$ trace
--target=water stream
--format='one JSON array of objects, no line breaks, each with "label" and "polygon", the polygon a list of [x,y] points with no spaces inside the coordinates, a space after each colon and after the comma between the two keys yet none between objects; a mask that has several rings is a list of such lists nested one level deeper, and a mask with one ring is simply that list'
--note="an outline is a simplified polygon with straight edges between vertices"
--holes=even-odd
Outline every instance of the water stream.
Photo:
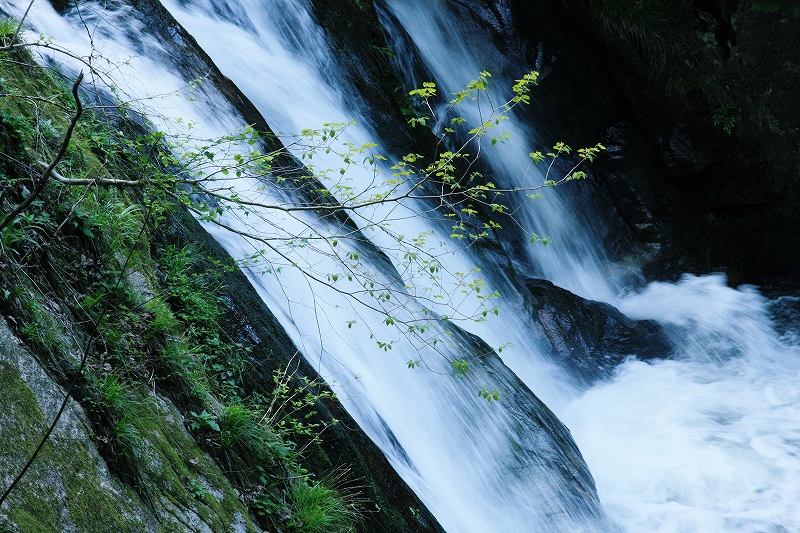
[{"label": "water stream", "polygon": [[[512,342],[500,359],[487,357],[472,380],[452,378],[448,359],[484,349],[464,334],[436,351],[383,325],[384,316],[365,309],[342,293],[315,283],[295,269],[264,275],[264,265],[250,269],[247,275],[306,357],[335,388],[343,404],[450,533],[616,531],[616,524],[628,532],[776,532],[800,531],[800,351],[796,328],[778,332],[769,316],[776,309],[754,289],[730,290],[720,276],[688,277],[675,284],[655,283],[633,294],[608,273],[606,254],[585,225],[574,219],[554,191],[524,213],[524,222],[555,241],[547,248],[535,243],[528,250],[532,272],[587,298],[610,302],[632,318],[653,318],[668,327],[675,345],[674,359],[647,363],[632,359],[622,364],[613,378],[584,391],[535,342],[514,287],[497,265],[481,264],[487,284],[504,292],[500,320],[458,323],[491,346]],[[366,105],[338,72],[331,48],[304,0],[166,0],[162,3],[258,108],[275,131],[292,133],[327,122],[358,122],[341,139],[359,145],[378,138],[358,112]],[[149,116],[159,128],[175,131],[183,127],[158,116],[182,117],[200,136],[219,137],[245,125],[232,108],[211,88],[201,87],[194,103],[177,58],[144,27],[137,14],[123,2],[85,3],[62,18],[45,3],[35,3],[28,20],[35,31],[80,54],[89,54],[93,47],[120,66],[111,74],[129,98],[169,95],[147,102]],[[459,89],[482,69],[482,52],[449,29],[449,12],[444,1],[385,0],[382,5],[404,28],[435,81],[448,93]],[[458,281],[452,273],[469,271],[478,259],[454,246],[439,226],[418,215],[426,206],[408,203],[361,213],[353,219],[363,229],[373,220],[391,220],[409,235],[428,233],[431,248],[442,248],[442,291],[451,291]],[[530,388],[569,428],[595,479],[608,522],[596,502],[580,500],[578,485],[553,468],[572,452],[556,447],[560,425],[536,426],[526,416],[540,407]],[[425,281],[406,269],[390,231],[365,232],[373,244],[341,243],[342,248],[366,253],[364,262],[392,287],[402,271],[405,285],[421,285]],[[535,134],[521,125],[511,125],[512,140],[489,159],[494,172],[509,184],[527,165]],[[330,229],[310,214],[288,215],[262,214],[265,229],[319,235]],[[261,246],[211,225],[207,227],[234,257],[248,257]],[[503,401],[489,404],[476,396],[476,388],[493,373],[500,386],[515,387],[515,374],[528,386],[504,391]],[[443,314],[453,307],[422,303],[406,288],[393,310],[409,317],[426,307]],[[324,250],[297,250],[296,260],[319,272],[336,270]],[[252,182],[239,186],[279,202],[287,201]],[[375,179],[367,170],[352,169],[353,184],[368,184]],[[21,2],[2,0],[0,7],[14,15],[25,9]],[[407,369],[407,361],[420,359],[431,369]],[[383,249],[392,264],[368,252],[373,245]],[[315,163],[321,168],[342,166],[336,158]],[[372,336],[394,343],[391,350],[381,350]],[[245,229],[244,221],[229,216],[227,223]],[[339,286],[344,293],[358,287],[343,281]]]},{"label": "water stream", "polygon": [[[608,513],[628,531],[676,532],[786,532],[800,530],[800,386],[800,346],[797,341],[798,297],[786,296],[770,303],[753,288],[726,288],[723,276],[687,277],[675,284],[654,283],[640,293],[622,300],[619,307],[631,316],[657,319],[676,328],[674,337],[678,352],[674,359],[650,364],[631,360],[620,367],[615,378],[586,392],[559,413],[571,430],[595,478],[599,492]],[[782,318],[775,310],[780,305],[787,306]]]},{"label": "water stream", "polygon": [[[616,378],[595,387],[563,406],[557,402],[548,403],[570,428],[596,480],[600,497],[611,517],[628,531],[656,531],[660,532],[793,531],[800,527],[800,429],[800,350],[791,332],[779,337],[770,320],[767,302],[752,289],[734,290],[726,287],[722,276],[688,277],[676,284],[653,283],[640,293],[624,295],[603,270],[604,255],[578,221],[565,220],[557,197],[549,196],[549,201],[534,205],[528,223],[556,235],[556,242],[570,241],[570,247],[555,246],[545,252],[539,246],[528,251],[546,279],[586,297],[611,303],[632,318],[653,319],[671,327],[675,358],[648,364],[634,359],[618,367]],[[456,90],[483,67],[474,62],[484,51],[473,51],[480,27],[472,27],[472,40],[464,39],[464,24],[456,32],[448,22],[452,15],[443,1],[385,0],[385,5],[407,31],[436,81]],[[532,136],[523,130],[513,132],[520,144],[512,155],[505,151],[491,162],[500,176],[517,177]],[[512,357],[504,359],[521,377],[528,375]],[[481,40],[491,44],[488,34]]]}]

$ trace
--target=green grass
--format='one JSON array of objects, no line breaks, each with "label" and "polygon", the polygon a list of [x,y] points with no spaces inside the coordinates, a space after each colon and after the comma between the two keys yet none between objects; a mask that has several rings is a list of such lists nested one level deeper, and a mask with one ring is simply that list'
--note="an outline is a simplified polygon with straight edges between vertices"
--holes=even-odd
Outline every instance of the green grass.
[{"label": "green grass", "polygon": [[218,421],[220,429],[219,434],[221,459],[231,473],[243,484],[256,481],[258,477],[257,467],[263,464],[273,463],[278,457],[276,451],[283,448],[283,441],[270,430],[261,424],[256,412],[241,404],[234,403],[224,407]]},{"label": "green grass", "polygon": [[671,58],[684,54],[694,46],[695,33],[693,25],[693,9],[689,0],[608,0],[594,4],[595,13],[605,30],[613,36],[620,37],[639,52],[654,67],[661,69],[665,67]]},{"label": "green grass", "polygon": [[351,495],[344,494],[337,489],[330,486],[323,481],[314,481],[303,478],[293,484],[291,496],[293,511],[293,515],[288,524],[289,530],[295,533],[348,533],[355,532],[359,520],[358,504]]},{"label": "green grass", "polygon": [[111,450],[113,462],[120,473],[137,486],[141,476],[141,463],[144,447],[144,440],[137,427],[135,420],[150,416],[150,411],[146,397],[131,384],[114,373],[110,373],[94,381],[94,389],[97,393],[89,401],[92,405],[93,411],[99,415],[101,420],[105,420],[104,425],[106,434],[104,443]]},{"label": "green grass", "polygon": [[[17,296],[11,313],[19,319],[22,336],[46,364],[58,370],[56,378],[63,387],[79,357],[88,361],[73,395],[86,409],[95,446],[117,476],[146,499],[168,497],[185,504],[190,497],[199,514],[218,530],[230,529],[222,523],[243,508],[230,483],[240,486],[241,501],[252,505],[251,512],[280,509],[269,517],[275,527],[301,533],[354,531],[358,513],[352,497],[328,482],[309,482],[289,435],[317,433],[321,430],[311,417],[316,400],[330,395],[310,394],[308,381],[297,390],[286,388],[288,408],[274,428],[262,421],[264,406],[241,388],[248,361],[247,348],[226,337],[218,322],[225,314],[217,266],[190,247],[163,247],[151,241],[163,212],[155,210],[136,193],[115,188],[91,187],[69,188],[51,181],[32,207],[0,235],[0,259],[12,265],[0,273],[4,297]],[[22,166],[0,160],[0,213],[22,200],[22,184],[39,177],[36,160],[49,161],[60,143],[74,104],[59,73],[36,66],[27,50],[0,53],[0,92],[13,96],[0,98],[0,149],[21,159]],[[150,142],[125,136],[124,120],[93,115],[87,111],[80,122],[58,171],[69,178],[118,177],[134,178],[145,169],[162,172],[164,165],[130,157],[131,152]],[[191,410],[213,412],[219,428],[190,430],[196,441],[188,440],[181,421],[165,425],[156,391],[171,399],[186,417]],[[47,513],[60,510],[36,496],[12,518],[26,531],[41,523],[54,524]],[[90,486],[74,485],[85,501],[72,495],[71,509],[87,532],[95,528],[89,503],[100,500],[90,489],[103,490],[91,480]],[[215,487],[226,493],[222,501],[208,496],[200,479],[210,480],[207,456],[217,458]],[[16,31],[16,22],[0,18],[0,41]],[[30,101],[25,95],[56,95],[56,105]],[[81,352],[86,340],[97,337],[86,354]],[[157,209],[180,209],[178,205],[162,202]],[[46,443],[42,457],[47,458],[53,443]],[[126,520],[121,516],[111,521],[118,525]],[[18,445],[35,445],[35,438]]]},{"label": "green grass", "polygon": [[96,383],[99,394],[97,404],[108,410],[111,415],[120,419],[135,416],[140,412],[141,403],[136,392],[132,389],[130,385],[120,380],[115,374],[111,373],[99,379]]}]

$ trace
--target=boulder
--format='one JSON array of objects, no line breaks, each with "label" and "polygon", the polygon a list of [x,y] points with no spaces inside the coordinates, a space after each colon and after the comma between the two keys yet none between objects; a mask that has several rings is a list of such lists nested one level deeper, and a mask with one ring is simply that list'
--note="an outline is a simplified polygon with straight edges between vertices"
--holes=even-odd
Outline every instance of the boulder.
[{"label": "boulder", "polygon": [[556,362],[566,368],[587,385],[612,375],[614,368],[628,357],[637,357],[641,359],[666,358],[670,354],[671,344],[662,328],[656,322],[647,320],[632,320],[609,304],[584,299],[543,279],[528,279],[525,283],[527,290],[526,301],[535,319],[539,322],[542,333],[551,344]]}]

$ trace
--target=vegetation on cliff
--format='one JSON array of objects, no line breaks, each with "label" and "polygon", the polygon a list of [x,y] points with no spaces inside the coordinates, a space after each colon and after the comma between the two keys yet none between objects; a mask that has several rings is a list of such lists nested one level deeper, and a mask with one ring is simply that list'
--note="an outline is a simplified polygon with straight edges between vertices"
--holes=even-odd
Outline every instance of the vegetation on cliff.
[{"label": "vegetation on cliff", "polygon": [[[5,530],[31,532],[76,529],[83,531],[254,531],[262,529],[291,532],[352,531],[359,522],[360,505],[356,487],[340,472],[315,480],[303,466],[302,447],[312,447],[325,425],[314,418],[316,402],[332,396],[319,382],[295,379],[290,368],[275,374],[275,382],[256,391],[244,389],[244,381],[250,365],[248,346],[226,336],[218,322],[225,310],[219,274],[236,266],[209,260],[191,246],[166,245],[169,218],[180,206],[139,187],[108,187],[102,179],[133,181],[166,172],[157,139],[130,116],[89,108],[75,126],[56,173],[59,179],[77,181],[67,188],[53,178],[42,184],[42,191],[0,232],[0,309],[11,330],[0,358],[0,400],[3,406],[2,442],[0,519]],[[7,48],[0,57],[0,143],[0,211],[4,217],[28,198],[42,181],[42,161],[54,161],[76,110],[69,83],[57,71],[39,67],[25,48]],[[39,380],[49,386],[36,386],[24,350],[35,355]],[[56,415],[65,389],[64,419],[42,440]],[[11,43],[17,24],[6,20],[2,26],[5,47]],[[22,355],[11,357],[15,336],[23,344]],[[64,425],[73,426],[72,438],[64,434]],[[36,453],[25,476],[22,467]]]},{"label": "vegetation on cliff", "polygon": [[[324,423],[312,422],[315,409],[332,394],[314,379],[297,379],[289,367],[276,372],[274,390],[252,385],[250,345],[228,336],[219,323],[226,312],[221,275],[237,268],[229,259],[209,258],[192,243],[168,235],[175,220],[189,215],[244,236],[262,247],[250,258],[269,274],[297,267],[308,281],[336,291],[385,316],[384,324],[430,347],[453,333],[446,326],[453,319],[481,321],[498,310],[476,268],[466,273],[450,272],[442,283],[441,247],[426,244],[429,232],[407,236],[389,226],[408,214],[369,218],[372,207],[412,200],[433,205],[420,213],[450,226],[455,246],[471,246],[501,227],[497,220],[515,220],[504,195],[518,194],[521,204],[539,197],[536,190],[586,176],[577,167],[603,150],[601,145],[578,150],[561,178],[501,191],[477,170],[478,159],[508,137],[498,128],[511,108],[528,102],[536,72],[518,79],[508,100],[493,103],[488,91],[490,73],[482,72],[441,111],[434,83],[412,92],[422,103],[411,115],[412,126],[434,124],[432,155],[408,154],[391,167],[392,177],[384,180],[374,145],[334,145],[346,123],[302,132],[294,141],[309,162],[320,152],[341,151],[342,169],[303,168],[275,140],[251,128],[214,140],[164,136],[125,105],[111,105],[101,86],[80,94],[80,82],[34,64],[27,47],[58,48],[43,38],[33,43],[18,43],[19,23],[7,21],[3,24],[1,125],[3,146],[0,232],[4,265],[2,309],[16,333],[40,360],[54,380],[84,409],[90,439],[113,473],[161,524],[165,494],[187,512],[213,529],[250,524],[288,531],[348,531],[360,520],[357,492],[336,473],[314,481],[303,467],[303,453],[314,453]],[[422,279],[419,288],[383,277],[362,256],[387,260],[362,234],[369,229],[391,237],[408,279]],[[0,503],[25,502],[25,468],[20,465]],[[462,100],[488,103],[474,129],[455,111]],[[570,148],[559,142],[550,153],[531,152],[531,165],[569,155]],[[356,167],[374,173],[373,183],[363,190],[350,182],[348,171]],[[406,305],[409,292],[432,308],[440,302],[454,313],[445,315]],[[301,261],[307,249],[333,260],[334,267]],[[241,230],[228,221],[249,216],[264,223],[265,233],[252,224]],[[454,375],[465,375],[471,361],[451,360]],[[30,455],[45,454],[53,425]],[[247,183],[255,199],[239,197],[234,185]],[[458,303],[476,297],[478,305],[465,315]],[[289,224],[278,223],[263,212],[286,213]],[[375,334],[377,346],[390,351],[393,341]],[[487,400],[498,399],[498,392],[482,387],[478,393]],[[199,465],[219,470],[220,477],[197,473]],[[426,364],[422,358],[407,362],[410,368]],[[522,228],[532,242],[545,239]],[[458,129],[467,141],[451,141]],[[418,523],[421,511],[408,507]],[[194,508],[193,502],[203,502],[209,509]],[[211,460],[202,462],[197,447]],[[57,413],[70,406],[65,399]]]}]

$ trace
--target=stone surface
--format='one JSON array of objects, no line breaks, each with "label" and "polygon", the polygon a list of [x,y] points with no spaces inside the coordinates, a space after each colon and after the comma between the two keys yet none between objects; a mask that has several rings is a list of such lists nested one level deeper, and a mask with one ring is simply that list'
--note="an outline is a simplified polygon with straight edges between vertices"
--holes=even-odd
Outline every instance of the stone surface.
[{"label": "stone surface", "polygon": [[[175,465],[165,460],[164,450],[173,449],[202,457],[202,453],[180,423],[155,422],[159,429],[144,433],[146,443],[145,462],[149,464],[143,475],[150,480],[146,500],[112,474],[96,448],[88,420],[80,406],[71,399],[50,437],[28,471],[14,489],[0,511],[0,521],[7,520],[12,532],[29,533],[49,532],[102,533],[113,531],[123,533],[183,533],[237,529],[243,532],[257,531],[245,517],[247,512],[222,474],[210,460],[203,458],[197,468],[205,473],[226,501],[212,505],[196,500],[183,485],[184,481],[176,472]],[[0,490],[5,491],[27,460],[58,411],[66,391],[54,382],[8,327],[5,320],[0,320],[0,476]],[[166,400],[154,398],[164,419],[181,420],[180,414]]]},{"label": "stone surface", "polygon": [[[800,75],[800,13],[789,3],[691,1],[670,3],[675,9],[672,19],[650,20],[643,28],[643,36],[671,35],[658,60],[652,51],[603,20],[603,10],[612,4],[582,0],[517,0],[510,3],[513,25],[498,25],[498,15],[510,2],[500,0],[452,0],[453,5],[480,18],[518,71],[534,67],[546,74],[532,96],[530,121],[543,137],[578,144],[608,143],[610,148],[593,169],[590,180],[598,197],[594,208],[634,238],[634,245],[620,253],[639,256],[648,279],[673,279],[683,272],[700,273],[726,269],[731,283],[758,282],[768,276],[800,276],[800,268],[800,152]],[[639,10],[637,2],[618,2],[615,9]]]},{"label": "stone surface", "polygon": [[555,360],[587,385],[611,376],[616,366],[628,357],[638,357],[642,360],[670,356],[671,344],[659,325],[655,322],[632,320],[610,305],[581,298],[542,279],[528,279],[525,284],[529,292],[526,302],[552,347]]}]

